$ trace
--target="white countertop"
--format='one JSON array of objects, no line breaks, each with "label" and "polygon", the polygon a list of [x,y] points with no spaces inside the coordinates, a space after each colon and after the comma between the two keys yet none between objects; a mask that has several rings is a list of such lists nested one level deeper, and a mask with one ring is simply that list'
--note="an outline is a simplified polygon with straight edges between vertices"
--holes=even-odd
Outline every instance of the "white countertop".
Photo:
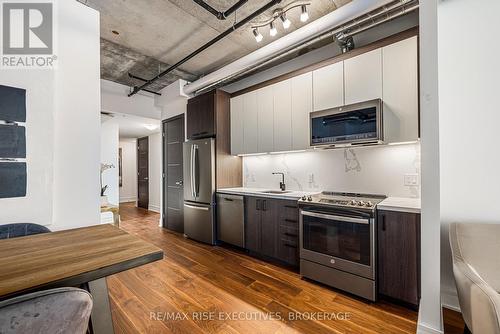
[{"label": "white countertop", "polygon": [[382,210],[396,211],[400,212],[417,213],[421,213],[421,203],[420,198],[413,198],[393,197],[389,197],[377,205],[377,209]]},{"label": "white countertop", "polygon": [[281,199],[289,200],[293,200],[301,198],[301,197],[316,194],[319,192],[291,191],[286,193],[274,194],[268,193],[264,193],[265,191],[274,190],[280,191],[277,189],[271,189],[251,188],[239,187],[237,188],[227,188],[217,189],[217,193],[222,193],[239,195],[243,195],[263,197]]}]

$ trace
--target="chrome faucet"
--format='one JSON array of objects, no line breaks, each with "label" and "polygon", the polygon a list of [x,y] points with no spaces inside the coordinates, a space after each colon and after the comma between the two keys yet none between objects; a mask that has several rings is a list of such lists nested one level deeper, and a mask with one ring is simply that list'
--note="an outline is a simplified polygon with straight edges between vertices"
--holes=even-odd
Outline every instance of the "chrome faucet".
[{"label": "chrome faucet", "polygon": [[281,175],[282,177],[282,182],[280,182],[280,187],[281,191],[285,191],[286,190],[285,179],[285,174],[281,172],[274,172],[271,174],[276,175]]}]

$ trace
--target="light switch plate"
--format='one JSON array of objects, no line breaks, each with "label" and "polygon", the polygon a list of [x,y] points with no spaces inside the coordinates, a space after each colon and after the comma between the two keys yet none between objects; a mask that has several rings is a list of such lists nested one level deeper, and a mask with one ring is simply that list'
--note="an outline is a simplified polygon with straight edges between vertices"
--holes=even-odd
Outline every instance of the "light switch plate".
[{"label": "light switch plate", "polygon": [[405,174],[404,177],[404,185],[407,186],[417,186],[419,185],[419,181],[418,174]]}]

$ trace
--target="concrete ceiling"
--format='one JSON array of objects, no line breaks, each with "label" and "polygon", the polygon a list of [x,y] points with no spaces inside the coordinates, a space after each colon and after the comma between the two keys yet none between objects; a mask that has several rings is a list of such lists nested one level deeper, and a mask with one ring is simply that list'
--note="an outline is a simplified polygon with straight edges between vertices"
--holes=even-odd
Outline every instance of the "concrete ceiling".
[{"label": "concrete ceiling", "polygon": [[[139,84],[142,82],[128,78],[128,71],[140,77],[149,78],[180,60],[233,25],[235,17],[238,22],[266,4],[270,0],[250,0],[227,20],[220,20],[190,0],[78,0],[101,12],[101,48],[102,78],[131,86]],[[157,91],[179,78],[192,81],[229,63],[284,35],[285,32],[281,24],[277,21],[278,35],[272,38],[267,27],[261,30],[265,39],[260,43],[256,43],[249,23],[187,62],[171,74],[165,77],[149,89]],[[309,8],[310,22],[327,14],[352,0],[312,0]],[[299,19],[301,8],[295,8],[288,12],[288,18],[292,21],[292,25],[286,32],[286,34],[304,25]],[[220,11],[225,11],[238,0],[206,0],[208,4]],[[285,0],[279,5],[274,7],[255,19],[254,23],[264,20],[271,16],[274,9],[287,5],[294,0]]]}]

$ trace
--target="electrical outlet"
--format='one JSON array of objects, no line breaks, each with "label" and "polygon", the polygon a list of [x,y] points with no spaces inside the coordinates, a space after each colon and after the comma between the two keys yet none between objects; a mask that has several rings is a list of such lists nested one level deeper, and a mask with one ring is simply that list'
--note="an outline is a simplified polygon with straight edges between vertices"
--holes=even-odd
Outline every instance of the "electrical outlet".
[{"label": "electrical outlet", "polygon": [[404,177],[404,185],[407,186],[417,186],[419,185],[419,181],[418,174],[405,174]]}]

